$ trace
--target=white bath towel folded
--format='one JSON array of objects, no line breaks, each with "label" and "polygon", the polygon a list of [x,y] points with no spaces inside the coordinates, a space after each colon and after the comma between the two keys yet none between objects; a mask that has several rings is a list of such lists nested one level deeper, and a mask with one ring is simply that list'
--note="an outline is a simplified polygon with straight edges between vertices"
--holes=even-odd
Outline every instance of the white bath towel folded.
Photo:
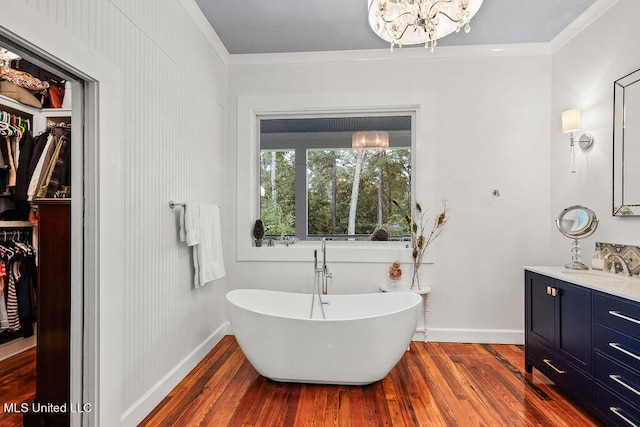
[{"label": "white bath towel folded", "polygon": [[194,287],[198,288],[212,281],[223,277],[225,273],[222,250],[219,206],[210,204],[187,204],[184,209],[184,223],[181,222],[181,240],[186,241],[187,246],[193,246],[193,260],[195,269],[194,280]]}]

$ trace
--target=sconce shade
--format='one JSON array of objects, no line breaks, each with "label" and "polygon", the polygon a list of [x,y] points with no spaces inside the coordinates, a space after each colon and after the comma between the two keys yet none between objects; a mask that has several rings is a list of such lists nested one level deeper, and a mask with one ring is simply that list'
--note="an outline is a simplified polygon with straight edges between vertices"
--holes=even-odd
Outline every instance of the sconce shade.
[{"label": "sconce shade", "polygon": [[352,149],[372,149],[380,151],[389,148],[389,134],[385,131],[360,131],[352,133]]},{"label": "sconce shade", "polygon": [[562,129],[564,133],[576,131],[580,129],[580,109],[572,109],[568,110],[562,112]]}]

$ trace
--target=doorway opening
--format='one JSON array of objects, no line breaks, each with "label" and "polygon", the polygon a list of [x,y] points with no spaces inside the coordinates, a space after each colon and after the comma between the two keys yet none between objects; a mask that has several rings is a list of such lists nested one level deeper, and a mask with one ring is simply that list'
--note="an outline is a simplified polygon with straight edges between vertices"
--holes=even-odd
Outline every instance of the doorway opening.
[{"label": "doorway opening", "polygon": [[[7,169],[7,184],[11,184],[11,176],[15,173],[17,182],[7,186],[0,196],[0,239],[7,237],[10,230],[17,243],[31,246],[34,253],[35,277],[27,288],[19,287],[24,295],[20,307],[25,315],[23,335],[29,335],[29,324],[33,325],[34,335],[26,337],[22,336],[0,345],[0,364],[7,361],[7,357],[31,347],[36,347],[35,402],[45,404],[67,403],[68,411],[62,414],[34,413],[28,410],[23,414],[25,425],[60,421],[60,416],[71,425],[81,422],[82,413],[71,413],[70,403],[94,402],[92,389],[94,366],[89,349],[95,345],[95,334],[88,330],[87,313],[93,313],[96,305],[92,303],[95,292],[93,288],[85,288],[85,230],[87,226],[85,194],[86,182],[93,179],[93,175],[85,173],[87,131],[95,128],[97,116],[87,100],[96,100],[97,87],[68,65],[5,32],[0,27],[0,108],[8,122],[7,128],[18,132],[10,138],[0,138],[0,148],[5,144],[9,147],[0,163],[0,191],[3,183],[3,170]],[[30,315],[26,316],[25,297],[31,302]],[[22,186],[27,186],[24,198]]]}]

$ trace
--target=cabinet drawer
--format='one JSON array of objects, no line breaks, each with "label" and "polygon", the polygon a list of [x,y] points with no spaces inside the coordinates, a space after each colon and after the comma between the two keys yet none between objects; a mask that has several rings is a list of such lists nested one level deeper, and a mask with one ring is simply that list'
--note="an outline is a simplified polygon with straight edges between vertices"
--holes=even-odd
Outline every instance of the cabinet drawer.
[{"label": "cabinet drawer", "polygon": [[595,388],[595,408],[610,421],[607,424],[613,423],[613,425],[626,427],[633,426],[640,426],[640,412],[637,408],[637,404],[633,405],[609,391],[596,383]]},{"label": "cabinet drawer", "polygon": [[586,406],[590,406],[592,402],[592,379],[588,376],[584,374],[557,354],[538,342],[534,339],[530,339],[528,343],[527,354],[527,358],[532,362],[533,366],[554,382],[557,386],[566,391],[578,401]]},{"label": "cabinet drawer", "polygon": [[598,352],[595,352],[594,367],[594,372],[595,378],[610,389],[631,402],[640,402],[640,374],[624,366],[619,364]]},{"label": "cabinet drawer", "polygon": [[640,339],[640,303],[636,303],[631,301],[599,293],[595,293],[593,308],[595,321]]},{"label": "cabinet drawer", "polygon": [[640,372],[640,341],[634,338],[616,331],[607,327],[595,323],[594,326],[594,348],[607,355],[611,358],[628,366]]}]

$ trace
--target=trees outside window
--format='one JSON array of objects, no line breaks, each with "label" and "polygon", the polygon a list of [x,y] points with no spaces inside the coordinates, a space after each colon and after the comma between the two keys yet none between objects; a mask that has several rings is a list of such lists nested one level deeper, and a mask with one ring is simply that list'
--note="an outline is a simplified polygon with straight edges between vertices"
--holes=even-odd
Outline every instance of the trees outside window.
[{"label": "trees outside window", "polygon": [[298,132],[293,135],[280,133],[261,139],[260,172],[260,216],[264,223],[266,236],[293,235],[303,240],[325,237],[336,239],[367,240],[376,229],[398,224],[402,227],[404,234],[410,234],[403,220],[411,205],[411,162],[410,129],[390,130],[390,147],[382,150],[351,149],[351,129],[338,132]]}]

